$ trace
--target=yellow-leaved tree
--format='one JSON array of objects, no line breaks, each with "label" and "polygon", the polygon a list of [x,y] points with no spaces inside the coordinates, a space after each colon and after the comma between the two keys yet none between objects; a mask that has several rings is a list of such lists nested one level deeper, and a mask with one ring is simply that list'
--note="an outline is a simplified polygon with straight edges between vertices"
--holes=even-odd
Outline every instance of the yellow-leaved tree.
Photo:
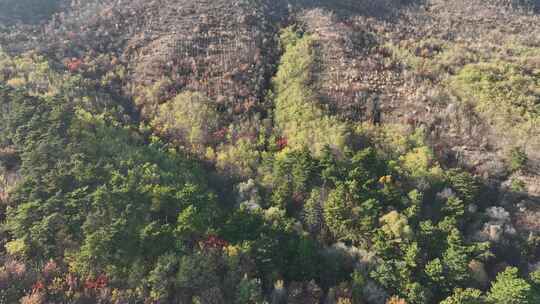
[{"label": "yellow-leaved tree", "polygon": [[152,127],[160,134],[179,144],[182,144],[196,151],[205,151],[201,149],[207,144],[211,142],[213,132],[216,130],[219,117],[217,111],[209,98],[202,94],[197,92],[183,92],[178,95],[172,100],[162,104],[158,107],[157,114],[151,123]]}]

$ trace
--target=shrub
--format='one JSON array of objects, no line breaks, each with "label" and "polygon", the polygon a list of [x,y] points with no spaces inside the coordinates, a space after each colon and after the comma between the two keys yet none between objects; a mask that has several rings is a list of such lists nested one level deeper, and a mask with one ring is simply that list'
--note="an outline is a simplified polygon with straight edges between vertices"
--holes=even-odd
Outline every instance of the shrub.
[{"label": "shrub", "polygon": [[511,171],[514,172],[519,171],[524,169],[527,163],[528,159],[527,155],[523,149],[518,147],[514,147],[516,148],[511,149],[509,155],[509,166]]},{"label": "shrub", "polygon": [[510,184],[510,190],[514,191],[515,192],[522,192],[526,190],[526,186],[525,182],[517,178],[512,178]]}]

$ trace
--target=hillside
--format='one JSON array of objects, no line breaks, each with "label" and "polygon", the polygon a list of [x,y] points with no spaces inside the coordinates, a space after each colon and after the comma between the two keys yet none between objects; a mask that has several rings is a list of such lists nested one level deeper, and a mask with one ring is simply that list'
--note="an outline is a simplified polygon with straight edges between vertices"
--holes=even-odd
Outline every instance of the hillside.
[{"label": "hillside", "polygon": [[0,0],[0,303],[239,303],[484,304],[537,303],[540,298],[540,14],[540,1],[529,0],[97,0]]}]

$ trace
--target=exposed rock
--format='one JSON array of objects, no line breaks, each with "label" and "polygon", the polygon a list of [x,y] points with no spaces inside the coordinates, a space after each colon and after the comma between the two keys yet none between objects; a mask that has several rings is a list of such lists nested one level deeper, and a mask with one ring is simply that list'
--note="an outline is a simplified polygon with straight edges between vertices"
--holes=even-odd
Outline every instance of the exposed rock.
[{"label": "exposed rock", "polygon": [[510,213],[501,207],[491,207],[486,210],[486,214],[490,220],[484,224],[482,230],[477,232],[474,238],[478,241],[484,242],[487,241],[498,242],[502,241],[504,236],[514,236],[517,232],[513,225],[511,221]]}]

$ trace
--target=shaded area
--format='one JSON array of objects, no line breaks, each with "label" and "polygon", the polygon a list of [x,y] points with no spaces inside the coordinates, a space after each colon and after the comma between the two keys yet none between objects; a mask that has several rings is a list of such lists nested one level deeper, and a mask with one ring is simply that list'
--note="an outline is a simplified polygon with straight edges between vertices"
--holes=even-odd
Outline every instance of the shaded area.
[{"label": "shaded area", "polygon": [[41,22],[48,19],[53,14],[61,7],[63,0],[4,0],[0,2],[0,23],[5,23],[9,24],[14,23],[26,23],[33,24]]},{"label": "shaded area", "polygon": [[338,0],[334,1],[314,0],[291,0],[290,2],[293,7],[308,9],[318,8],[328,10],[341,16],[350,16],[357,15],[388,19],[396,14],[401,9],[413,5],[419,5],[425,3],[425,0],[388,0],[372,1],[366,0]]}]

